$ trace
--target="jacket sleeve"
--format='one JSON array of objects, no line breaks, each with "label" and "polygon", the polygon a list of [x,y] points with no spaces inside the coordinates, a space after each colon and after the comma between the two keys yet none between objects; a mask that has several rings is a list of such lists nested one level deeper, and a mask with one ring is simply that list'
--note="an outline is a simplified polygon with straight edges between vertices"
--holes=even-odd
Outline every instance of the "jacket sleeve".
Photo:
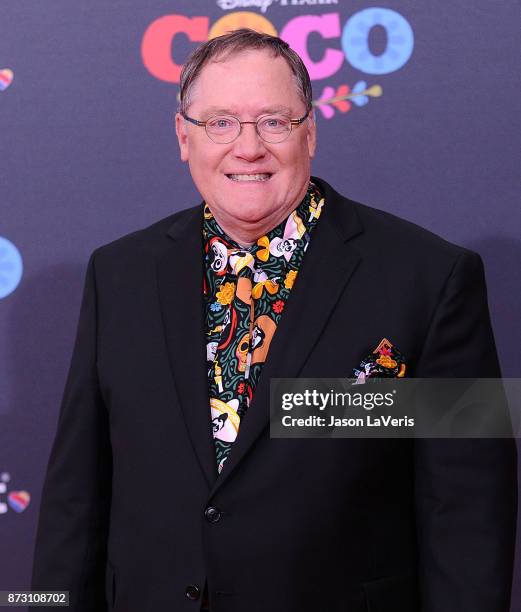
[{"label": "jacket sleeve", "polygon": [[[510,608],[511,585],[513,569],[517,507],[516,449],[514,439],[424,439],[415,441],[415,485],[416,521],[419,551],[419,580],[422,612],[508,612]],[[434,313],[424,347],[414,375],[419,378],[448,378],[501,377],[489,314],[483,264],[478,254],[464,250],[457,260],[447,280]],[[494,406],[499,411],[505,406]]]},{"label": "jacket sleeve", "polygon": [[[57,431],[48,463],[42,494],[32,573],[32,590],[69,590],[70,612],[105,612],[107,608],[105,597],[105,573],[112,476],[112,458],[107,414],[99,389],[96,364],[97,308],[94,251],[88,263],[76,339],[59,415]],[[39,606],[29,609],[38,611],[56,609]]]}]

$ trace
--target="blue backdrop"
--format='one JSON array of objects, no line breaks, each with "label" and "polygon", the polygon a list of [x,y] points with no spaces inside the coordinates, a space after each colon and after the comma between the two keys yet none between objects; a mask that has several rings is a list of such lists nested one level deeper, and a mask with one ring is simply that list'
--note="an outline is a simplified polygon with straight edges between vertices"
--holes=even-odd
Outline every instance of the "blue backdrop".
[{"label": "blue backdrop", "polygon": [[[28,588],[41,487],[55,427],[76,326],[86,261],[93,248],[200,201],[185,165],[180,162],[173,123],[180,67],[191,49],[200,42],[234,27],[248,25],[281,35],[304,57],[312,77],[320,143],[312,171],[349,197],[409,219],[457,243],[480,252],[485,262],[493,323],[504,376],[520,377],[521,213],[516,192],[518,152],[513,135],[519,130],[518,7],[514,0],[447,3],[383,0],[380,4],[364,0],[252,0],[166,1],[92,0],[88,2],[16,0],[0,7],[0,547],[0,589]],[[136,482],[136,494],[159,504],[161,495]],[[514,586],[515,609],[521,609],[521,587]],[[388,259],[399,275],[400,262]]]}]

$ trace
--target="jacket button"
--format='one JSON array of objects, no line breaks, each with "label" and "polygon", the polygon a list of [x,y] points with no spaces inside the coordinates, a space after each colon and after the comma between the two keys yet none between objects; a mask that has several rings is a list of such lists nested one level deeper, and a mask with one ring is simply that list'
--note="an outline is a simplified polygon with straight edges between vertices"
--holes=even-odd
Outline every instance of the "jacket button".
[{"label": "jacket button", "polygon": [[221,513],[218,508],[211,506],[205,509],[205,517],[207,521],[211,523],[215,523],[219,521],[221,518]]},{"label": "jacket button", "polygon": [[185,594],[188,599],[194,601],[195,601],[199,598],[200,594],[200,588],[195,585],[188,585],[185,590]]}]

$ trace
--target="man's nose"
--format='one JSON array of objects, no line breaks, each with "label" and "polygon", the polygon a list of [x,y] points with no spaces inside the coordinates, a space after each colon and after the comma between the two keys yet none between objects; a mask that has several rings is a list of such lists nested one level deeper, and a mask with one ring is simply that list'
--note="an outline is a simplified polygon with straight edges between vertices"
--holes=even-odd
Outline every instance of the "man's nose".
[{"label": "man's nose", "polygon": [[238,157],[250,160],[255,159],[265,154],[266,150],[265,144],[257,132],[256,124],[250,123],[242,124],[242,128],[240,134],[234,142],[234,154]]}]

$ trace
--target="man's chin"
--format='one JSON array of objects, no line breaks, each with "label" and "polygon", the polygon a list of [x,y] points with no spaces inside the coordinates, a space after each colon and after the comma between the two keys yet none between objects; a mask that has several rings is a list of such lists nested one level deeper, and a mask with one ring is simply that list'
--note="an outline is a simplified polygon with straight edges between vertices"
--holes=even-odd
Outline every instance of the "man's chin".
[{"label": "man's chin", "polygon": [[225,210],[228,217],[234,220],[235,224],[243,224],[254,225],[263,222],[273,215],[273,209],[265,198],[258,198],[250,197],[245,199],[235,200],[233,203],[225,202]]}]

